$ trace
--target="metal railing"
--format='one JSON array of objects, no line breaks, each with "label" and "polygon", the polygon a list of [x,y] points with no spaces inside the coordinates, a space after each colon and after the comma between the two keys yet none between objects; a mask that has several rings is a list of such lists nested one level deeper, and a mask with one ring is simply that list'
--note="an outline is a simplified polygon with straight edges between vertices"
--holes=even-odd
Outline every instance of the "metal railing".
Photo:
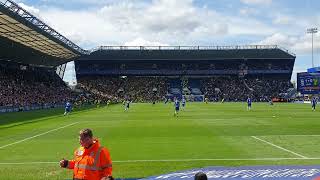
[{"label": "metal railing", "polygon": [[91,53],[96,51],[103,50],[109,51],[116,50],[142,50],[140,51],[149,50],[147,51],[154,50],[242,50],[259,49],[263,50],[264,49],[279,49],[293,56],[297,56],[295,54],[284,48],[277,45],[235,45],[233,46],[101,46],[90,50]]},{"label": "metal railing", "polygon": [[237,45],[233,46],[102,46],[89,50],[92,52],[100,50],[234,50],[257,49],[278,49],[280,48],[276,45]]}]

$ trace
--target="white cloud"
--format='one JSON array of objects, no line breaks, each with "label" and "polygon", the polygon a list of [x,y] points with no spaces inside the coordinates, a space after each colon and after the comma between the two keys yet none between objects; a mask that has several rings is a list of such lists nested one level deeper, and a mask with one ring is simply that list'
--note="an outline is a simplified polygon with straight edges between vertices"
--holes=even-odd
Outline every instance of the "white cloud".
[{"label": "white cloud", "polygon": [[291,17],[283,15],[277,15],[273,21],[274,24],[283,25],[288,25],[293,23],[296,21]]},{"label": "white cloud", "polygon": [[[310,34],[307,34],[300,37],[299,41],[296,42],[292,48],[297,50],[300,53],[311,53],[312,49],[312,38]],[[320,43],[319,45],[320,40],[320,36],[318,34],[314,36],[314,42],[313,49],[314,47],[314,52],[315,54],[318,48],[319,50],[320,46]]]},{"label": "white cloud", "polygon": [[[309,34],[305,34],[293,36],[290,36],[283,33],[276,33],[272,35],[259,42],[258,44],[262,44],[266,45],[269,44],[279,45],[288,49],[298,54],[304,54],[311,53],[312,49],[312,42],[311,35]],[[314,52],[315,54],[320,47],[320,44],[317,42],[320,42],[320,35],[316,34],[314,37]]]},{"label": "white cloud", "polygon": [[253,19],[247,18],[244,20],[243,18],[239,17],[233,17],[232,19],[228,19],[230,22],[230,30],[229,28],[230,35],[252,35],[250,36],[259,35],[267,35],[276,32],[276,28],[268,26],[268,25],[260,21]]},{"label": "white cloud", "polygon": [[239,10],[239,12],[240,14],[245,16],[254,15],[258,14],[259,11],[257,9],[253,8],[250,8],[246,7]]},{"label": "white cloud", "polygon": [[291,47],[297,42],[298,38],[293,36],[291,37],[287,35],[280,33],[275,33],[261,41],[259,44],[266,45],[281,45],[287,47]]},{"label": "white cloud", "polygon": [[148,41],[142,38],[137,38],[133,40],[134,41],[127,42],[123,45],[128,46],[167,46],[169,45],[164,43],[158,42],[154,42]]},{"label": "white cloud", "polygon": [[297,29],[301,31],[301,29],[305,30],[305,28],[312,24],[316,23],[314,22],[320,22],[316,20],[316,17],[307,17],[297,16],[290,14],[272,13],[271,14],[272,23],[276,26],[282,26],[288,28],[286,29],[291,29],[291,31],[297,31],[294,29]]},{"label": "white cloud", "polygon": [[18,3],[18,5],[24,9],[29,12],[33,15],[39,18],[40,16],[40,10],[37,8],[33,6],[29,6],[21,2],[22,3]]},{"label": "white cloud", "polygon": [[76,43],[80,44],[90,44],[101,43],[105,43],[109,40],[115,39],[116,38],[121,38],[116,36],[115,37],[116,33],[112,35],[110,32],[115,32],[118,30],[113,29],[113,26],[109,26],[109,24],[105,22],[102,18],[98,16],[94,13],[85,11],[76,11],[78,12],[70,11],[65,11],[58,9],[51,9],[44,12],[43,11],[42,16],[50,26],[60,33],[69,38]]},{"label": "white cloud", "polygon": [[145,2],[135,3],[135,1],[108,1],[109,3],[97,9],[68,10],[49,7],[45,7],[36,13],[48,24],[56,30],[85,49],[103,45],[123,45],[140,38],[151,43],[158,42],[161,44],[176,45],[203,45],[198,42],[210,42],[214,43],[214,39],[221,39],[229,36],[234,37],[240,35],[261,35],[265,36],[276,32],[276,29],[261,21],[256,20],[252,17],[243,18],[220,13],[212,9],[195,6],[192,0],[155,0],[151,2]]},{"label": "white cloud", "polygon": [[272,2],[272,0],[241,0],[242,3],[250,5],[270,5]]},{"label": "white cloud", "polygon": [[[260,14],[256,9],[249,7],[241,8],[239,13],[246,16],[246,18],[218,12],[205,6],[201,7],[195,6],[192,0],[153,0],[152,2],[120,1],[108,0],[103,2],[105,5],[98,9],[82,10],[68,10],[46,7],[40,10],[37,8],[20,3],[20,5],[33,14],[37,15],[53,28],[85,49],[103,45],[204,45],[198,42],[210,42],[214,43],[215,39],[232,38],[236,39],[237,36],[261,36],[266,37],[258,43],[261,44],[276,44],[287,48],[296,53],[307,53],[311,51],[311,35],[307,34],[298,34],[296,30],[309,26],[299,18],[286,14],[277,13],[270,15],[273,25],[264,21],[258,20],[251,14]],[[272,0],[242,0],[243,3],[250,4],[271,4]],[[315,50],[319,45],[319,34],[315,38]],[[294,31],[294,35],[287,34]],[[315,22],[320,19],[314,18]],[[80,1],[84,4],[86,0]],[[292,30],[286,29],[286,26]],[[281,28],[277,26],[281,24]]]}]

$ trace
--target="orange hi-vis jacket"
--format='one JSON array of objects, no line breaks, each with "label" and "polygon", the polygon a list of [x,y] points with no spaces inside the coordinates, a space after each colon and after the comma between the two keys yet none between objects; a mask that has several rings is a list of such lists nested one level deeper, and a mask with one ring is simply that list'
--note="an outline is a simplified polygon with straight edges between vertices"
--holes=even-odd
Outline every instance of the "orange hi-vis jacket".
[{"label": "orange hi-vis jacket", "polygon": [[101,146],[100,145],[98,140],[95,140],[93,145],[89,148],[87,149],[83,147],[78,148],[75,152],[74,155],[74,159],[69,161],[68,162],[67,168],[72,169],[73,169],[73,179],[82,180],[99,180],[103,177],[111,176],[112,174],[112,162],[111,160],[109,151],[105,148]]}]

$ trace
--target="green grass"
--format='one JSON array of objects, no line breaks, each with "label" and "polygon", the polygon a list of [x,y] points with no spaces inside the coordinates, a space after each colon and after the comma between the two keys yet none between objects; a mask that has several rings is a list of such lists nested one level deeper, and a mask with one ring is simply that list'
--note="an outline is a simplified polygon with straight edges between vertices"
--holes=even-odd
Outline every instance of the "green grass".
[{"label": "green grass", "polygon": [[[101,143],[110,150],[113,161],[113,175],[118,178],[137,178],[200,167],[215,166],[275,165],[308,165],[319,164],[320,158],[320,122],[319,118],[320,112],[312,112],[309,104],[277,104],[270,106],[265,103],[254,103],[252,111],[246,111],[246,103],[214,103],[210,104],[196,103],[189,103],[184,111],[180,112],[179,117],[173,117],[173,104],[161,104],[156,105],[146,104],[133,104],[128,112],[124,112],[122,106],[116,105],[106,108],[91,109],[75,112],[64,118],[62,109],[46,110],[18,113],[0,114],[0,179],[67,179],[72,177],[72,172],[58,167],[58,161],[62,158],[72,158],[73,151],[79,146],[78,139],[78,133],[80,129],[87,128],[93,129],[94,135],[100,139]],[[253,138],[253,136],[291,151],[289,152]],[[293,153],[297,153],[308,158],[303,158]],[[288,158],[286,159],[267,159],[269,158]],[[10,163],[23,163],[21,164],[8,164]]]}]

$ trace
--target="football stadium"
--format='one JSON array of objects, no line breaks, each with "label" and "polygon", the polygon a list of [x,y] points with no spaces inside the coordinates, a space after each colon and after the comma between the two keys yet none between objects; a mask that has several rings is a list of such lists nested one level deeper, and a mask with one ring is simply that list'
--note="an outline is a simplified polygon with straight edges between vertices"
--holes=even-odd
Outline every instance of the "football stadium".
[{"label": "football stadium", "polygon": [[[297,97],[299,88],[304,90],[303,94],[316,94],[319,88],[317,72],[306,72],[298,75],[298,90],[291,81],[297,55],[277,45],[194,46],[100,46],[92,50],[83,49],[11,0],[0,1],[0,160],[0,180],[23,179],[96,179],[85,175],[80,176],[78,172],[95,173],[107,167],[94,168],[101,162],[96,159],[100,152],[87,158],[85,164],[78,162],[74,165],[77,170],[68,170],[74,156],[74,152],[79,146],[79,131],[88,128],[92,130],[94,136],[110,153],[112,161],[112,174],[107,174],[106,179],[194,179],[195,173],[204,172],[209,179],[314,179],[320,176],[320,130],[319,111],[311,108],[311,95],[307,96],[309,103],[304,103],[304,96]],[[71,88],[63,79],[67,63],[74,60],[77,84]],[[80,144],[87,150],[80,132]],[[77,150],[78,155],[84,153]]]}]

